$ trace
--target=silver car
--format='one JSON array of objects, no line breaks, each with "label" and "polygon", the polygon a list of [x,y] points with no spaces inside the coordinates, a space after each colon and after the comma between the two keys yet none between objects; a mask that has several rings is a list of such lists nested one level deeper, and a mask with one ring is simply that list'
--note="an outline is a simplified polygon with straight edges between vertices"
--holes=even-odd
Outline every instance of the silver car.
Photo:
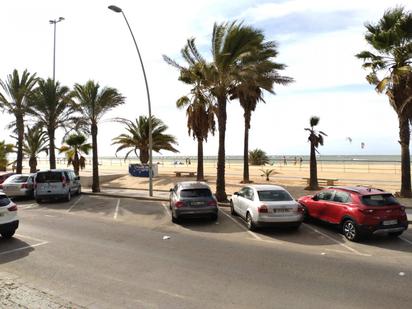
[{"label": "silver car", "polygon": [[250,185],[242,187],[239,192],[235,192],[232,196],[230,202],[231,211],[232,215],[239,215],[245,220],[249,229],[254,231],[257,227],[270,226],[285,226],[297,229],[301,225],[303,218],[303,209],[301,205],[293,199],[289,192],[282,187],[273,185]]},{"label": "silver car", "polygon": [[64,169],[56,169],[52,170],[44,171],[37,172],[35,176],[34,187],[34,196],[37,202],[41,202],[45,199],[64,199],[69,202],[74,194],[80,194],[81,190],[80,177],[75,175],[74,170]]},{"label": "silver car", "polygon": [[34,178],[33,174],[16,174],[6,179],[2,185],[2,189],[5,194],[10,197],[32,197],[33,195],[34,182]]},{"label": "silver car", "polygon": [[172,213],[172,222],[178,223],[181,217],[201,217],[208,216],[214,221],[218,219],[218,211],[217,202],[211,191],[210,187],[206,183],[202,182],[186,181],[188,182],[180,182],[176,184],[174,188],[170,189],[170,209]]}]

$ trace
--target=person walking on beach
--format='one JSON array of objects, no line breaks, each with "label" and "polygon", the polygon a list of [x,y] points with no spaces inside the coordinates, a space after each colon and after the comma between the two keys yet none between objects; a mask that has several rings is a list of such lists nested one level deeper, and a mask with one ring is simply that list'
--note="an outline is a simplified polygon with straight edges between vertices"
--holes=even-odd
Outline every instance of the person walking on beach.
[{"label": "person walking on beach", "polygon": [[297,157],[295,155],[294,160],[294,164],[296,167],[297,163]]},{"label": "person walking on beach", "polygon": [[287,161],[285,156],[283,156],[284,165],[286,166],[287,165]]},{"label": "person walking on beach", "polygon": [[302,166],[303,159],[301,156],[299,160],[300,166],[301,168]]}]

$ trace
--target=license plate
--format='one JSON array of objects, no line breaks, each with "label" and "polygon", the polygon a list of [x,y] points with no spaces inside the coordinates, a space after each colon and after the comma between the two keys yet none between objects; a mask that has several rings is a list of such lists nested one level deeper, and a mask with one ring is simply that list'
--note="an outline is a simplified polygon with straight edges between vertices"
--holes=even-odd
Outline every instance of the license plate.
[{"label": "license plate", "polygon": [[0,217],[4,216],[4,213],[0,213]]},{"label": "license plate", "polygon": [[199,206],[204,205],[204,202],[191,202],[191,205],[195,206]]},{"label": "license plate", "polygon": [[276,213],[284,213],[289,212],[289,209],[274,209],[273,212]]},{"label": "license plate", "polygon": [[396,220],[385,220],[387,221],[383,221],[383,225],[387,226],[388,225],[394,225],[398,223],[398,221]]}]

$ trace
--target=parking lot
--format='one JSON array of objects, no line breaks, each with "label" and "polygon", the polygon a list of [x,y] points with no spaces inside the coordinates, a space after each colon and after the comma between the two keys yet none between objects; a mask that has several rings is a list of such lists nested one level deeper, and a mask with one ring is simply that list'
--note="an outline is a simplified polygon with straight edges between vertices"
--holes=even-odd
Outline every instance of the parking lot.
[{"label": "parking lot", "polygon": [[[317,222],[304,223],[298,231],[283,229],[265,229],[254,232],[248,231],[245,224],[240,218],[231,216],[228,208],[219,208],[219,218],[217,222],[205,220],[186,220],[178,225],[172,223],[167,202],[148,201],[87,195],[75,196],[70,202],[51,202],[38,204],[32,200],[17,200],[21,225],[12,241],[0,240],[0,271],[11,270],[38,286],[50,289],[61,296],[62,291],[69,300],[85,306],[99,298],[100,304],[96,307],[106,307],[102,304],[133,306],[132,295],[125,296],[126,302],[122,303],[104,294],[116,284],[121,294],[127,293],[120,287],[127,286],[137,293],[135,288],[147,288],[146,283],[152,287],[138,301],[140,307],[158,307],[165,303],[170,307],[197,307],[208,300],[207,295],[199,296],[194,300],[188,296],[188,291],[174,288],[174,280],[194,280],[194,285],[207,286],[212,282],[214,286],[206,288],[212,294],[224,286],[217,286],[217,279],[235,285],[244,284],[243,280],[233,283],[239,274],[236,265],[244,269],[253,282],[267,275],[282,276],[283,268],[289,268],[289,262],[306,272],[306,263],[321,268],[326,260],[334,277],[341,271],[339,264],[352,268],[353,276],[362,271],[378,274],[376,267],[385,269],[385,274],[379,274],[379,281],[388,276],[383,286],[391,285],[391,279],[404,278],[401,288],[409,289],[412,282],[412,233],[410,229],[398,238],[390,238],[383,236],[375,236],[361,243],[349,242],[333,227]],[[260,298],[259,293],[247,300],[231,301],[224,306],[237,308],[252,304],[253,297]],[[256,260],[269,265],[278,260],[270,269],[260,269],[250,261]],[[284,294],[284,305],[296,305],[296,299],[289,295]],[[216,297],[216,307],[223,307],[224,302],[229,300],[223,297]],[[223,270],[230,267],[224,278],[216,274],[216,267]],[[231,261],[236,252],[245,256],[245,260]],[[331,290],[330,298],[344,297],[339,291]],[[353,305],[369,306],[354,298]],[[273,278],[267,278],[269,285],[274,285]],[[320,302],[314,302],[313,307],[322,306]],[[261,294],[267,295],[268,291],[262,289]],[[191,260],[193,256],[203,264]],[[203,293],[196,288],[192,293]],[[348,277],[348,290],[352,284]],[[368,282],[374,279],[365,275]],[[374,299],[370,305],[377,305]],[[290,276],[285,273],[285,281]]]}]

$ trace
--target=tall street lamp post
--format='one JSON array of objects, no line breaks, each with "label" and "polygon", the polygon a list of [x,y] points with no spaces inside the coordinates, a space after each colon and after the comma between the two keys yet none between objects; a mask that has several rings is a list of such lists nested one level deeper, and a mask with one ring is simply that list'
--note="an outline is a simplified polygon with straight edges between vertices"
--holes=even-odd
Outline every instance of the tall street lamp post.
[{"label": "tall street lamp post", "polygon": [[54,25],[54,40],[53,57],[53,81],[55,81],[55,63],[56,45],[56,24],[59,22],[63,21],[64,19],[63,17],[59,17],[58,19],[53,20],[49,20],[49,23]]},{"label": "tall street lamp post", "polygon": [[148,117],[149,125],[149,196],[153,196],[153,185],[152,154],[153,143],[152,138],[152,123],[151,106],[149,89],[146,75],[144,66],[140,52],[133,33],[131,28],[125,15],[122,9],[114,5],[110,5],[108,8],[113,11],[117,13],[122,13],[123,16],[128,27],[134,42],[138,55],[142,69],[143,74],[145,82],[148,102],[148,107],[149,119]]}]

